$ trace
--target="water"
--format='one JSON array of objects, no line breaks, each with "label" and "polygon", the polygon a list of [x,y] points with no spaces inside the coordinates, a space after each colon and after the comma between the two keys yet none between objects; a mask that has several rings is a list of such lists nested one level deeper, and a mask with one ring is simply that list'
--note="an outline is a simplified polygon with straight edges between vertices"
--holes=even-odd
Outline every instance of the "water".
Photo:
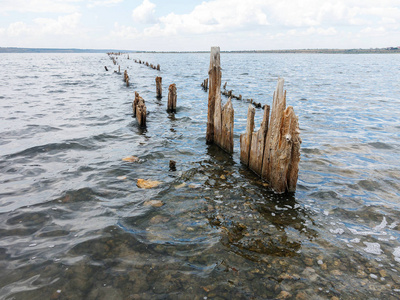
[{"label": "water", "polygon": [[[275,195],[239,161],[239,135],[244,132],[248,105],[245,101],[233,100],[235,112],[235,154],[231,157],[213,146],[205,146],[207,95],[199,85],[208,76],[209,54],[131,54],[118,59],[122,70],[128,69],[131,86],[127,88],[106,54],[2,54],[0,64],[2,71],[0,86],[0,299],[271,299],[275,298],[312,299],[398,299],[400,295],[400,202],[400,139],[398,118],[400,111],[400,60],[398,55],[254,54],[221,54],[223,81],[237,94],[270,105],[278,76],[284,77],[288,104],[293,106],[300,123],[302,141],[300,170],[297,193],[290,195]],[[135,90],[147,101],[147,130],[140,129],[131,113]],[[167,86],[172,83],[177,84],[178,106],[176,115],[166,113]],[[135,185],[138,178],[162,181],[161,186],[143,191]],[[155,99],[155,76],[162,76],[164,99]],[[161,65],[161,72],[134,63],[132,57]],[[147,200],[159,200],[165,204],[160,208],[144,205]],[[139,161],[132,163],[121,160],[130,155],[138,156]],[[260,125],[262,114],[259,108],[256,113],[256,128]],[[177,161],[177,171],[169,170],[169,160]]]}]

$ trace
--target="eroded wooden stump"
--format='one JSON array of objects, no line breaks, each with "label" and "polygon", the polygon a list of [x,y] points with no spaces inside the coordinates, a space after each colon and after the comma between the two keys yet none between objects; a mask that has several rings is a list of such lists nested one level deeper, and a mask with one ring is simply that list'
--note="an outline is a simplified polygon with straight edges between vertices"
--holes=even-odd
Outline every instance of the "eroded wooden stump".
[{"label": "eroded wooden stump", "polygon": [[162,77],[156,77],[155,82],[156,80],[156,97],[158,98],[162,98]]},{"label": "eroded wooden stump", "polygon": [[[212,47],[210,55],[209,80],[208,83],[209,92],[208,103],[208,113],[207,126],[206,141],[208,145],[214,143],[224,150],[231,154],[233,153],[233,135],[234,113],[231,100],[231,97],[226,104],[222,108],[221,95],[221,78],[220,55],[220,47]],[[206,82],[202,83],[205,87]]]},{"label": "eroded wooden stump", "polygon": [[171,84],[169,87],[168,100],[167,107],[167,111],[170,112],[176,112],[177,96],[176,86],[175,84]]},{"label": "eroded wooden stump", "polygon": [[295,192],[297,183],[300,157],[300,146],[301,142],[298,118],[295,114],[292,106],[286,107],[286,92],[283,91],[284,80],[279,78],[276,90],[274,93],[270,119],[269,118],[270,107],[265,104],[262,124],[257,132],[253,132],[254,122],[254,108],[249,106],[248,118],[247,122],[246,133],[241,135],[240,139],[241,149],[241,161],[265,180],[269,182],[272,189],[277,193],[290,192]]}]

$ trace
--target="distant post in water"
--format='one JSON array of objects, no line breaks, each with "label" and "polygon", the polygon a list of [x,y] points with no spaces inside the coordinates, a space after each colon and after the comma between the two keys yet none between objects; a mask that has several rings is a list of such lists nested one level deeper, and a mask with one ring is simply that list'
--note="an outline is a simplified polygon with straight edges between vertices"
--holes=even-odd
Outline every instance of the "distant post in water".
[{"label": "distant post in water", "polygon": [[158,98],[162,98],[162,77],[156,77],[155,82],[156,80],[156,97]]},{"label": "distant post in water", "polygon": [[176,90],[176,86],[175,84],[171,84],[169,87],[167,110],[169,112],[176,112],[177,94]]},{"label": "distant post in water", "polygon": [[136,116],[138,123],[140,127],[146,127],[146,118],[147,110],[145,104],[145,102],[143,98],[139,96],[139,99],[136,110]]},{"label": "distant post in water", "polygon": [[139,126],[144,127],[146,127],[146,120],[147,110],[146,108],[144,99],[141,97],[140,97],[138,92],[135,92],[135,98],[132,104],[133,112],[133,116],[137,119]]}]

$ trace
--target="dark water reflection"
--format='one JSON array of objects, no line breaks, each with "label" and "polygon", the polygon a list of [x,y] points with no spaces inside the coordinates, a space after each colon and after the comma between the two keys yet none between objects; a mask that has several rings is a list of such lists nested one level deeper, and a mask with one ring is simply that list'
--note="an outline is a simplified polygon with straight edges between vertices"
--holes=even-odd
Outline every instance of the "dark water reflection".
[{"label": "dark water reflection", "polygon": [[[216,147],[205,145],[207,95],[199,86],[207,75],[209,54],[137,54],[137,58],[161,65],[161,73],[121,57],[121,70],[127,69],[131,79],[131,87],[124,86],[120,75],[104,71],[104,65],[115,68],[105,54],[20,54],[2,55],[1,68],[9,70],[0,82],[0,258],[0,299],[206,299],[360,299],[397,299],[400,294],[400,242],[399,238],[400,138],[398,122],[400,86],[398,55],[300,55],[228,54],[222,53],[223,79],[235,93],[269,105],[278,75],[285,78],[288,100],[299,116],[303,140],[298,188],[296,194],[276,195],[253,173],[239,163],[239,134],[245,131],[247,102],[235,100],[235,154],[231,157]],[[146,101],[148,128],[138,128],[130,107],[136,89]],[[176,114],[166,113],[166,86],[175,82],[178,90],[178,105]],[[161,181],[158,187],[146,190],[136,187],[139,178]],[[156,100],[154,77],[163,76],[164,97]],[[148,200],[161,200],[165,204],[159,208],[147,205]],[[132,164],[121,159],[133,155],[140,160]],[[260,124],[262,115],[259,109],[256,114],[256,128]],[[172,160],[176,161],[175,169],[168,164]]]}]

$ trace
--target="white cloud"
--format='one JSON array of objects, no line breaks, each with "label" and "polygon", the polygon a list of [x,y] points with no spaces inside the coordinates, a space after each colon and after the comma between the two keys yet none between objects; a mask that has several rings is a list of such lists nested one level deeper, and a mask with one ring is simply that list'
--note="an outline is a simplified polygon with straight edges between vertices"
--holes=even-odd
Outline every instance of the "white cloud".
[{"label": "white cloud", "polygon": [[49,35],[79,35],[79,22],[82,14],[76,13],[64,16],[60,16],[56,19],[44,18],[38,18],[33,21],[33,24],[27,24],[24,22],[15,22],[10,24],[7,28],[3,30],[3,34],[9,37],[22,37],[26,36],[33,37],[37,37]]},{"label": "white cloud", "polygon": [[70,13],[78,11],[78,6],[74,5],[74,3],[81,2],[81,0],[2,0],[0,7],[0,13],[13,12],[22,12],[45,13]]},{"label": "white cloud", "polygon": [[38,18],[33,21],[39,26],[39,31],[43,34],[66,35],[75,34],[81,17],[81,13],[75,13],[70,15],[60,16],[56,19],[44,18]]},{"label": "white cloud", "polygon": [[156,22],[157,21],[155,15],[155,9],[156,5],[148,0],[144,0],[141,5],[140,5],[133,10],[132,15],[134,21],[140,23],[148,24],[152,24]]},{"label": "white cloud", "polygon": [[88,3],[87,7],[92,8],[98,6],[112,6],[119,3],[123,2],[125,0],[89,0],[89,5]]},{"label": "white cloud", "polygon": [[6,31],[6,34],[11,37],[15,37],[23,35],[30,34],[33,32],[33,29],[23,22],[15,22],[10,24]]},{"label": "white cloud", "polygon": [[135,28],[128,26],[121,25],[117,22],[114,23],[114,28],[111,32],[110,34],[110,38],[113,38],[118,37],[122,39],[134,39],[142,36],[142,34]]},{"label": "white cloud", "polygon": [[360,33],[362,34],[366,34],[370,36],[379,36],[385,33],[386,33],[386,31],[385,27],[381,26],[379,27],[367,27],[361,30]]},{"label": "white cloud", "polygon": [[170,13],[155,20],[155,5],[148,0],[144,0],[142,4],[134,10],[133,15],[135,21],[154,24],[139,31],[130,27],[129,32],[135,31],[135,36],[157,37],[179,35],[222,34],[243,32],[252,33],[256,31],[260,35],[277,36],[296,33],[300,35],[329,36],[337,35],[340,28],[355,28],[359,31],[364,27],[376,27],[379,22],[383,27],[400,19],[400,8],[397,0],[382,0],[378,2],[374,0],[301,0],[297,1],[289,0],[250,0],[246,1],[240,0],[217,0],[205,1],[195,7],[190,13],[184,14]]}]

